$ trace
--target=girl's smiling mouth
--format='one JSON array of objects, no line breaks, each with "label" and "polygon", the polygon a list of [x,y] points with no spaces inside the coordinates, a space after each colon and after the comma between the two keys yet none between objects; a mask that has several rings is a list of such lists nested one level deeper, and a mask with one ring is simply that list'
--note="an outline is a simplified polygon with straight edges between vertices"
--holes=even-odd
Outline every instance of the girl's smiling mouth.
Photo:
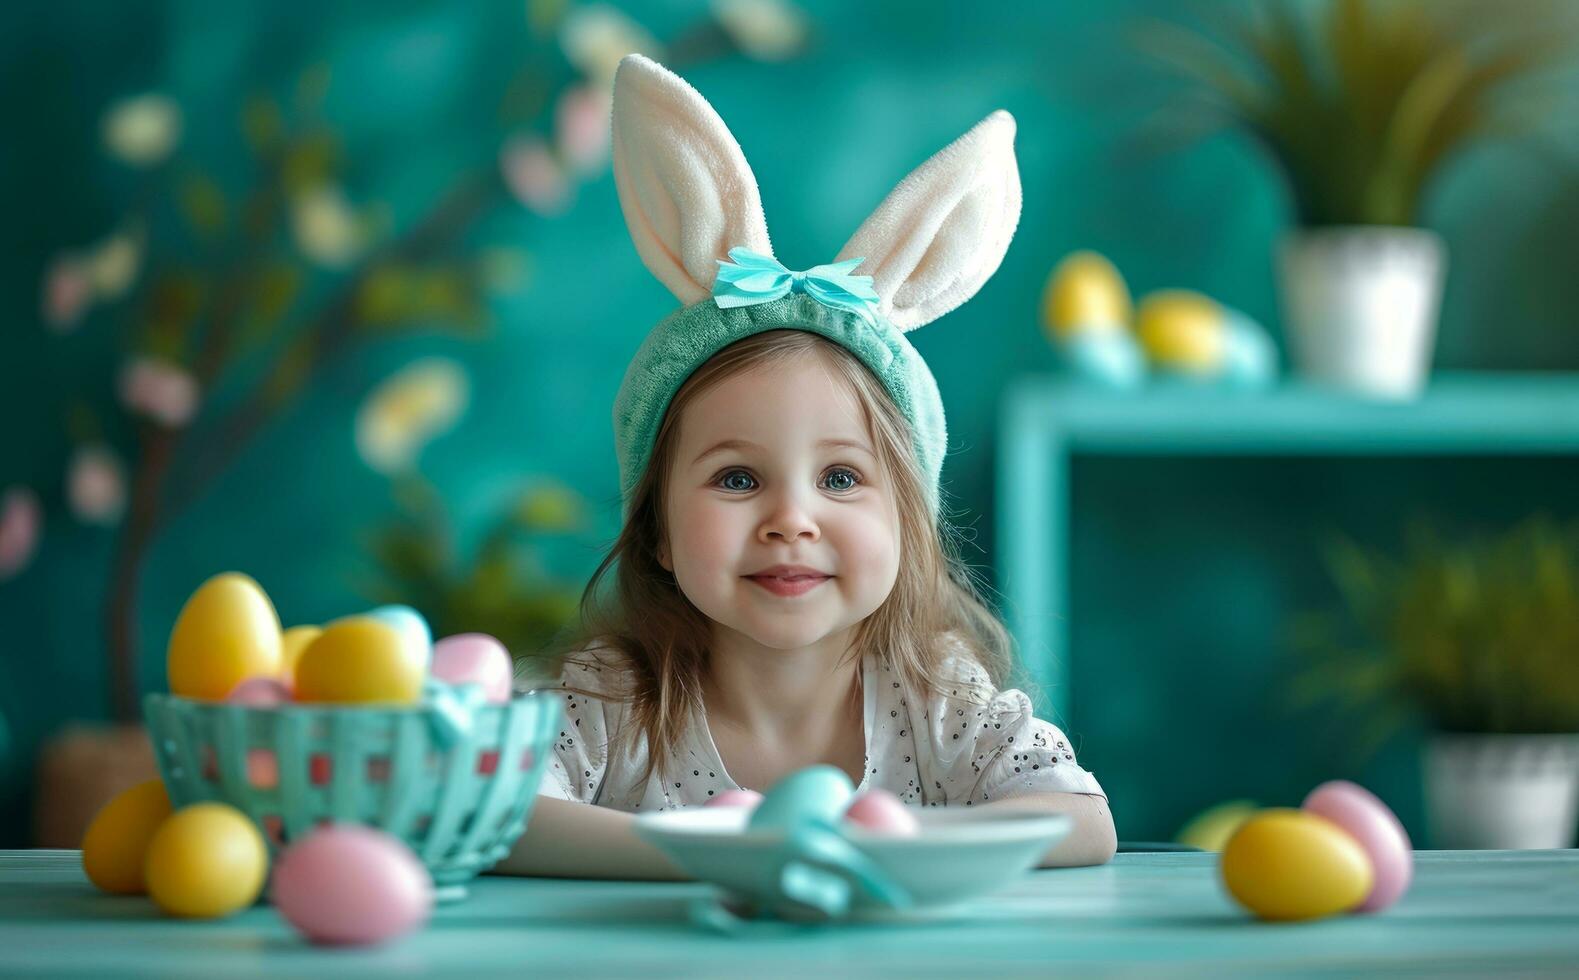
[{"label": "girl's smiling mouth", "polygon": [[786,597],[800,596],[806,593],[833,577],[818,570],[803,566],[775,566],[743,577],[776,595]]}]

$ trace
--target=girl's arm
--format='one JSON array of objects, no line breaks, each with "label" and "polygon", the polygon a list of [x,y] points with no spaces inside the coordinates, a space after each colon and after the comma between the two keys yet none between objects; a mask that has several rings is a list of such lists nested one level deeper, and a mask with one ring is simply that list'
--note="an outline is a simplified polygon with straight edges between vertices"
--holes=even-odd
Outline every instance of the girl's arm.
[{"label": "girl's arm", "polygon": [[507,857],[494,869],[494,873],[529,876],[663,880],[689,880],[685,875],[650,845],[636,837],[633,827],[634,815],[604,807],[540,796],[534,802],[527,827]]},{"label": "girl's arm", "polygon": [[1116,832],[1106,799],[1099,795],[1063,792],[1045,792],[1005,798],[986,804],[987,809],[1066,813],[1074,819],[1074,825],[1069,835],[1060,841],[1044,856],[1040,867],[1072,867],[1104,864],[1117,852]]}]

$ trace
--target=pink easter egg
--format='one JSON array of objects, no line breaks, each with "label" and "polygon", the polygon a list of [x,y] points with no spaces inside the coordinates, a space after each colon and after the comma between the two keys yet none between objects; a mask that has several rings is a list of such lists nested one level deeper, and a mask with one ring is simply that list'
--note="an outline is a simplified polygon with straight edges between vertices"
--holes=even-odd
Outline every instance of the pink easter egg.
[{"label": "pink easter egg", "polygon": [[762,794],[752,790],[742,788],[726,790],[713,797],[709,798],[703,805],[707,807],[754,807],[762,801]]},{"label": "pink easter egg", "polygon": [[502,703],[509,701],[513,676],[513,664],[509,653],[499,641],[488,635],[479,633],[468,633],[447,637],[434,644],[431,667],[431,675],[452,684],[474,683],[482,686],[487,702]]},{"label": "pink easter egg", "polygon": [[239,682],[226,697],[226,702],[260,707],[278,705],[291,701],[290,691],[282,682],[275,678],[263,676],[254,676]]},{"label": "pink easter egg", "polygon": [[1351,781],[1334,780],[1319,785],[1303,800],[1302,809],[1336,823],[1359,843],[1371,860],[1375,872],[1372,890],[1354,912],[1378,912],[1395,902],[1408,888],[1412,875],[1413,860],[1411,840],[1394,813],[1375,795]]},{"label": "pink easter egg", "polygon": [[857,795],[845,812],[845,819],[867,830],[890,836],[916,836],[920,830],[918,818],[892,793],[882,788],[875,788]]},{"label": "pink easter egg", "polygon": [[274,870],[271,898],[283,917],[310,941],[321,944],[366,945],[389,940],[423,924],[431,913],[434,899],[432,878],[423,864],[403,842],[387,833],[362,825],[334,824],[313,831],[281,853]]}]

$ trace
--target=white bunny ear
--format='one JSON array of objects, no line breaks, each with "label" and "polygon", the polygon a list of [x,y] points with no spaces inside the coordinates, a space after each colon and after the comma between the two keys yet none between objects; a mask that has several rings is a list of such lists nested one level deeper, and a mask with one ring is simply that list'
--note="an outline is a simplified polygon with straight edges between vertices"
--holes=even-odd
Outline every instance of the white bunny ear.
[{"label": "white bunny ear", "polygon": [[741,150],[713,108],[685,81],[647,57],[632,53],[621,60],[615,73],[612,110],[612,156],[617,192],[630,233],[643,263],[685,306],[710,296],[719,265],[732,247],[743,246],[768,255],[771,250],[757,184]]},{"label": "white bunny ear", "polygon": [[885,318],[904,332],[925,325],[970,299],[998,268],[1012,238],[1021,210],[1021,187],[1013,150],[1016,122],[1007,111],[997,110],[912,172],[894,188],[839,253],[836,261],[859,257],[866,259],[853,273],[872,276]]}]

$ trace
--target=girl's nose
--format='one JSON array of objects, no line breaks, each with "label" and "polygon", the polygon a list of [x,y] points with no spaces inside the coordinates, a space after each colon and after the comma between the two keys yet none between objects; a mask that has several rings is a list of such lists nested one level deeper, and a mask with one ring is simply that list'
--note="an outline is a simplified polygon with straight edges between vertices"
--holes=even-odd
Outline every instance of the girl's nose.
[{"label": "girl's nose", "polygon": [[820,539],[820,529],[812,516],[793,494],[786,494],[778,499],[769,514],[759,526],[758,537],[760,542],[769,543],[776,540],[793,543],[804,538],[814,543]]}]

